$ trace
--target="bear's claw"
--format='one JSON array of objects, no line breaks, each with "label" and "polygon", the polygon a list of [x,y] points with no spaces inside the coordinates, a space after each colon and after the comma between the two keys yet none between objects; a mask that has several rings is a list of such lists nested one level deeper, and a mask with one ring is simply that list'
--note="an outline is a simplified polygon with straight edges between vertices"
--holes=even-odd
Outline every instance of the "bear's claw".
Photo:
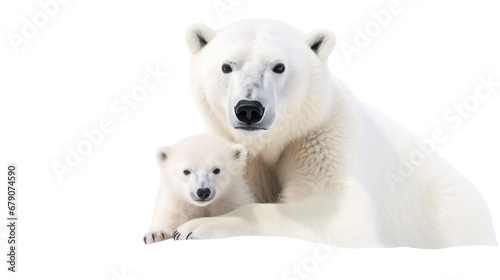
[{"label": "bear's claw", "polygon": [[179,235],[180,237],[180,232],[177,231],[179,230],[175,230],[172,235],[173,240],[178,240]]},{"label": "bear's claw", "polygon": [[[177,230],[176,229],[172,235],[172,237],[174,241],[179,240],[180,240],[180,236],[183,235]],[[185,240],[188,240],[190,236],[193,232],[189,232],[186,237]]]},{"label": "bear's claw", "polygon": [[168,234],[167,234],[163,231],[150,231],[144,235],[143,240],[145,244],[149,244],[159,242],[165,240],[169,238]]}]

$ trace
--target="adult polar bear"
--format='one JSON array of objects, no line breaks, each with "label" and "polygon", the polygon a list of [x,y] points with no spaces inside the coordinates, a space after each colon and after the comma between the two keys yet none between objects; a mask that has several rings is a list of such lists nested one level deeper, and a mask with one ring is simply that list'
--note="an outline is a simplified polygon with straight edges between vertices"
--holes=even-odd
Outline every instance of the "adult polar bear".
[{"label": "adult polar bear", "polygon": [[335,37],[330,30],[318,29],[306,35],[288,24],[271,20],[243,20],[216,31],[197,23],[187,30],[186,37],[192,56],[192,88],[200,110],[209,130],[233,141],[244,144],[249,150],[248,178],[259,202],[245,205],[223,216],[195,219],[180,226],[178,239],[200,239],[247,235],[264,235],[287,236],[346,247],[385,246],[405,246],[427,248],[439,248],[447,246],[497,244],[487,207],[480,194],[471,183],[436,155],[419,153],[421,164],[406,178],[398,175],[401,159],[420,149],[413,136],[371,108],[356,99],[343,83],[329,73],[327,59],[335,45]]}]

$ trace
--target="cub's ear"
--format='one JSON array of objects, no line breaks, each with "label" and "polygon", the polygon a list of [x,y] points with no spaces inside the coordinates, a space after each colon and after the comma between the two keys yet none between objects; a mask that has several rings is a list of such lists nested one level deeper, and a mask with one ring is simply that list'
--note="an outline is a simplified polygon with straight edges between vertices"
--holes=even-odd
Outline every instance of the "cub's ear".
[{"label": "cub's ear", "polygon": [[187,42],[188,47],[192,54],[196,54],[197,53],[214,38],[216,32],[205,25],[200,23],[198,23],[190,26],[186,31],[185,37]]},{"label": "cub's ear", "polygon": [[161,167],[165,164],[168,158],[169,158],[170,148],[169,146],[164,146],[159,148],[158,148],[156,152],[156,157],[158,166]]},{"label": "cub's ear", "polygon": [[238,162],[240,162],[245,163],[247,158],[247,150],[243,145],[239,144],[232,144],[231,151],[231,155],[232,159]]},{"label": "cub's ear", "polygon": [[311,49],[322,61],[326,61],[328,57],[332,51],[334,47],[336,42],[336,38],[334,34],[331,30],[323,28],[319,28],[314,30],[306,35],[306,41]]}]

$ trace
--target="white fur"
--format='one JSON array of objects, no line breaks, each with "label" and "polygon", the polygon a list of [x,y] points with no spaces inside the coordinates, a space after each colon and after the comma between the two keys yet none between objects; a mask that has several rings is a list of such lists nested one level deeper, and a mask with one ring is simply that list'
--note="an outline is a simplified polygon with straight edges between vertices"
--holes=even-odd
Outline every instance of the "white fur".
[{"label": "white fur", "polygon": [[[170,147],[162,147],[157,150],[157,159],[161,174],[160,186],[157,195],[153,217],[149,231],[144,237],[144,242],[148,244],[164,240],[171,237],[174,230],[182,224],[194,218],[215,216],[223,214],[235,209],[240,206],[255,201],[244,178],[247,155],[246,149],[240,144],[233,144],[221,137],[208,134],[202,134],[189,137]],[[201,187],[210,188],[214,196],[209,202],[194,201],[190,193]],[[215,169],[221,170],[218,174],[213,173]],[[184,170],[190,171],[188,175],[184,174]]]},{"label": "white fur", "polygon": [[[427,154],[424,161],[406,179],[398,174],[402,159],[420,148],[415,144],[414,137],[381,114],[358,100],[343,83],[329,73],[327,58],[334,46],[335,36],[323,28],[306,35],[285,23],[268,20],[244,20],[214,32],[204,25],[194,25],[187,32],[187,41],[192,54],[192,88],[201,113],[210,131],[246,146],[249,152],[247,178],[260,203],[248,204],[220,217],[195,219],[178,228],[181,240],[191,233],[190,238],[216,238],[240,235],[277,235],[294,237],[341,246],[357,247],[372,246],[405,246],[425,248],[437,248],[459,245],[494,245],[496,241],[489,213],[481,195],[470,182],[434,153]],[[275,120],[268,130],[246,131],[231,127],[234,116],[232,109],[238,100],[248,98],[245,94],[250,89],[257,91],[255,95],[274,107]],[[283,62],[287,70],[280,75],[270,71],[275,62]],[[227,74],[222,73],[221,65],[230,61],[234,72]],[[208,34],[203,45],[192,39]]]}]

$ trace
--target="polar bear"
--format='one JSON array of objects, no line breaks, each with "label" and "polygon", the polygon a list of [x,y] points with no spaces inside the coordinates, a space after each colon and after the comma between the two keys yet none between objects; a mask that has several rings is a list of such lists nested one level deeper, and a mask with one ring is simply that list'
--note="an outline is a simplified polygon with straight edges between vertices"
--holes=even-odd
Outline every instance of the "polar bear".
[{"label": "polar bear", "polygon": [[176,236],[174,229],[193,218],[215,216],[223,214],[247,203],[256,202],[244,177],[247,154],[245,147],[240,144],[234,144],[221,137],[208,134],[200,134],[183,139],[173,146],[161,147],[156,152],[157,162],[161,172],[160,186],[157,195],[153,217],[149,231],[144,237],[144,242],[148,244],[161,241]]},{"label": "polar bear", "polygon": [[[294,237],[344,247],[390,247],[401,246],[425,248],[438,248],[460,245],[495,245],[496,239],[488,209],[478,190],[463,176],[442,159],[427,145],[418,141],[408,132],[383,115],[357,99],[341,81],[329,72],[327,60],[335,45],[335,35],[327,29],[318,29],[306,34],[287,24],[278,21],[261,19],[238,21],[219,30],[213,30],[202,24],[192,25],[186,32],[187,44],[192,55],[191,70],[192,89],[203,119],[210,131],[246,147],[249,154],[247,179],[258,200],[221,216],[191,220],[178,228],[178,239],[204,239],[246,235],[266,235]],[[410,169],[407,161],[414,165]]]}]

